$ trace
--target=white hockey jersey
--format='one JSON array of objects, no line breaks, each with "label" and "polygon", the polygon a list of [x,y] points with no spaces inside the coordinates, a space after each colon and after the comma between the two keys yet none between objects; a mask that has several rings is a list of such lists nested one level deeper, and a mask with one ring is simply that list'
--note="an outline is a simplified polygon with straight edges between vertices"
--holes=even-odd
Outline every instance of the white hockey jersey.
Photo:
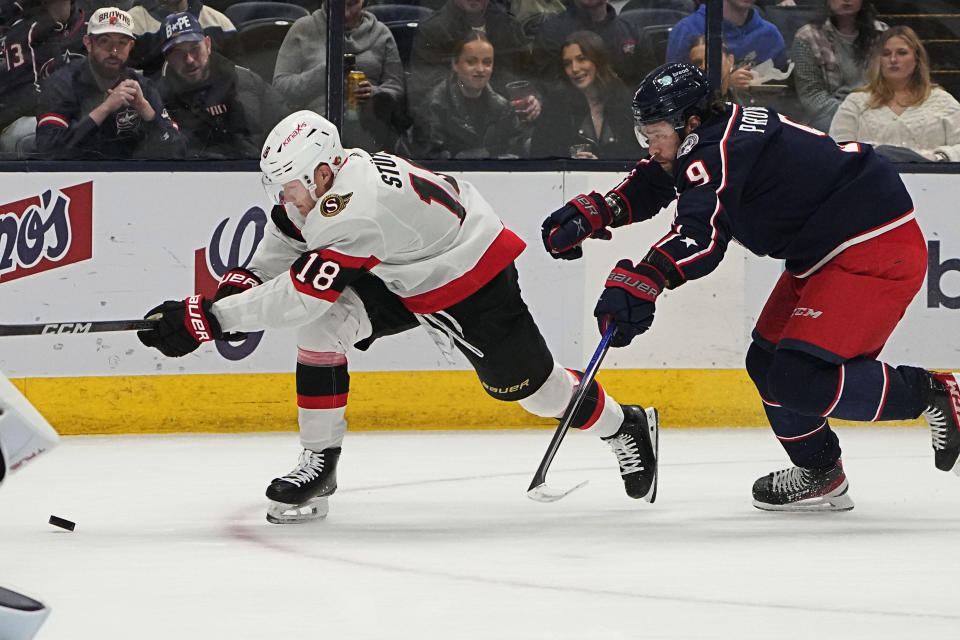
[{"label": "white hockey jersey", "polygon": [[258,330],[268,327],[300,326],[322,315],[350,282],[367,270],[378,277],[415,313],[431,313],[458,303],[482,287],[520,255],[526,244],[503,224],[473,185],[431,172],[395,155],[352,149],[337,175],[331,188],[305,218],[296,213],[281,216],[275,214],[249,266],[265,283],[214,303],[213,310],[225,332]]}]

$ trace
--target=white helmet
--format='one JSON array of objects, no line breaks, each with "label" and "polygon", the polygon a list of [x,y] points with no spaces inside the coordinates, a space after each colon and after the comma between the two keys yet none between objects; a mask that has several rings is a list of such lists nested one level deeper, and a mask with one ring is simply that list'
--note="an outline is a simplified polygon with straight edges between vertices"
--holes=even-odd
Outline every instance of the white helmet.
[{"label": "white helmet", "polygon": [[317,166],[327,163],[335,175],[344,161],[345,155],[337,128],[330,122],[315,112],[303,110],[290,114],[277,124],[267,137],[262,150],[260,165],[262,172],[262,182],[267,193],[275,202],[281,203],[282,185],[296,179],[300,181],[314,197],[318,198],[315,190],[314,171]]}]

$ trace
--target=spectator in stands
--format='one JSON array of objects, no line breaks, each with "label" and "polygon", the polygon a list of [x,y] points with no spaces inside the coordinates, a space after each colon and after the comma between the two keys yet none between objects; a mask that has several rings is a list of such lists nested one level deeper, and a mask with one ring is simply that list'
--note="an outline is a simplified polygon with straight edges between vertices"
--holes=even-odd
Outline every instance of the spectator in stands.
[{"label": "spectator in stands", "polygon": [[[856,141],[907,149],[929,161],[960,161],[960,103],[947,92],[931,82],[929,60],[925,49],[914,31],[907,26],[895,26],[879,35],[867,73],[867,85],[849,94],[838,108],[830,128],[830,136],[840,141]],[[900,160],[912,156],[887,149],[888,155]]]},{"label": "spectator in stands", "polygon": [[416,157],[435,158],[469,158],[514,157],[525,155],[528,136],[509,101],[491,89],[490,82],[494,67],[494,48],[484,34],[473,32],[455,48],[451,73],[429,93],[422,109],[416,113],[412,136],[411,150]]},{"label": "spectator in stands", "polygon": [[[736,66],[735,59],[726,43],[722,42],[721,46],[722,58],[722,67],[721,71],[722,83],[721,92],[725,100],[738,104],[750,106],[755,102],[750,92],[750,87],[753,77],[749,63],[739,67]],[[698,36],[694,41],[688,54],[689,62],[702,70],[706,70],[706,49],[704,36]]]},{"label": "spectator in stands", "polygon": [[138,38],[131,56],[131,66],[141,70],[145,75],[152,76],[158,73],[163,62],[161,47],[166,37],[162,28],[165,18],[170,14],[188,12],[195,16],[203,27],[205,34],[211,37],[215,50],[232,58],[237,52],[237,37],[236,28],[226,15],[206,5],[200,0],[145,0],[129,10],[134,23],[134,33]]},{"label": "spectator in stands", "polygon": [[[448,0],[438,11],[420,24],[414,40],[411,54],[409,88],[411,106],[415,112],[422,104],[425,97],[447,76],[458,46],[474,32],[484,35],[497,53],[497,65],[490,82],[494,91],[504,95],[507,82],[530,75],[532,63],[529,44],[518,21],[499,5],[486,0]],[[532,96],[524,116],[531,120],[540,113],[540,104],[537,96]]]},{"label": "spectator in stands", "polygon": [[793,44],[791,59],[795,62],[794,79],[796,91],[804,110],[804,121],[821,130],[827,130],[840,103],[851,91],[864,84],[864,75],[876,37],[888,26],[876,20],[876,11],[869,0],[823,0],[823,14],[797,30]]},{"label": "spectator in stands", "polygon": [[[361,123],[381,146],[385,146],[386,124],[401,117],[400,113],[404,110],[404,73],[396,43],[389,29],[370,12],[363,9],[363,0],[345,0],[345,33],[344,52],[355,55],[358,68],[365,73],[366,79],[361,85],[357,96],[362,104]],[[325,3],[310,15],[296,20],[286,35],[278,53],[273,82],[292,110],[308,109],[320,113],[326,113],[326,47],[327,31],[326,10]],[[342,133],[345,141],[349,141],[353,133],[348,127]]]},{"label": "spectator in stands", "polygon": [[[784,68],[787,63],[784,38],[775,25],[761,18],[754,6],[756,0],[722,0],[722,36],[738,64],[750,63],[757,65],[771,58],[777,67]],[[693,14],[681,20],[674,26],[669,35],[666,58],[667,62],[684,62],[694,40],[705,33],[706,7],[702,4]]]},{"label": "spectator in stands", "polygon": [[73,62],[42,81],[38,109],[37,142],[39,152],[53,158],[88,159],[157,158],[183,157],[182,139],[166,112],[157,89],[149,80],[126,66],[134,41],[131,17],[127,12],[108,6],[93,13],[88,24],[84,44],[87,50],[87,59]]},{"label": "spectator in stands", "polygon": [[5,63],[0,65],[0,131],[19,118],[34,116],[40,80],[76,59],[84,57],[86,52],[83,42],[87,14],[74,0],[42,0],[33,12],[20,13],[16,21],[1,36],[0,47],[4,52],[3,59]]},{"label": "spectator in stands", "polygon": [[617,16],[614,8],[605,0],[572,0],[565,11],[546,20],[537,35],[534,46],[534,52],[540,66],[540,72],[544,78],[552,78],[560,76],[562,70],[559,66],[562,48],[571,34],[578,31],[591,31],[600,36],[608,53],[613,69],[626,82],[634,86],[656,65],[651,42],[636,30],[633,25]]},{"label": "spectator in stands", "polygon": [[204,34],[203,28],[191,13],[172,14],[165,19],[164,31],[168,36],[162,47],[167,64],[159,86],[161,95],[171,117],[177,123],[184,138],[187,158],[211,158],[224,159],[257,158],[268,132],[290,112],[278,92],[251,70],[236,65],[223,56],[213,51],[210,37]]},{"label": "spectator in stands", "polygon": [[563,71],[561,91],[546,98],[543,113],[536,123],[531,144],[531,157],[553,156],[586,159],[618,159],[635,158],[643,152],[637,140],[631,110],[632,92],[619,78],[612,68],[602,38],[592,31],[578,31],[569,35],[561,51]]}]

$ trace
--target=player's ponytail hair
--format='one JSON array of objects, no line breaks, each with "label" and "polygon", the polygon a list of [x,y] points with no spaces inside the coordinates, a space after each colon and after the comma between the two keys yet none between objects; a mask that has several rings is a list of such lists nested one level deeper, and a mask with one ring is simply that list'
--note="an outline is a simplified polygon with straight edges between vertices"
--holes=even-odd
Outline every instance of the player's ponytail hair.
[{"label": "player's ponytail hair", "polygon": [[880,61],[883,48],[894,36],[904,40],[915,55],[916,65],[910,80],[910,84],[913,100],[909,106],[922,104],[928,99],[933,88],[937,86],[931,82],[929,56],[917,34],[909,26],[897,25],[880,34],[873,49],[873,54],[866,72],[867,83],[863,90],[871,94],[867,106],[874,109],[888,104],[894,97],[894,89],[882,74]]}]

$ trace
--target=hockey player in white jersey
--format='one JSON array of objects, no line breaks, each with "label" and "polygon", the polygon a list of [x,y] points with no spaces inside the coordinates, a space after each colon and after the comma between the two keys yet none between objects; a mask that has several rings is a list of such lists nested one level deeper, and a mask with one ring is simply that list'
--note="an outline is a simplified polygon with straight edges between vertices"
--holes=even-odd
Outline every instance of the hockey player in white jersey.
[{"label": "hockey player in white jersey", "polygon": [[[197,294],[183,301],[167,301],[146,314],[162,319],[155,330],[139,332],[143,343],[173,357],[190,353],[203,342],[270,327],[298,328],[296,386],[302,454],[295,469],[270,483],[268,521],[281,524],[319,518],[327,514],[327,499],[336,489],[336,470],[347,425],[344,416],[348,395],[347,353],[352,347],[365,350],[378,338],[423,325],[443,350],[458,349],[473,365],[486,392],[498,400],[515,401],[536,416],[561,417],[577,385],[579,375],[556,364],[520,294],[514,262],[525,243],[505,226],[471,184],[433,173],[395,155],[342,148],[336,127],[316,113],[300,110],[281,121],[268,136],[261,155],[262,181],[277,203],[264,237],[247,269],[234,269],[225,275],[213,302]],[[658,423],[656,410],[615,403],[595,382],[573,425],[601,436],[613,448],[628,495],[652,502],[656,496]]]},{"label": "hockey player in white jersey", "polygon": [[[60,436],[33,406],[4,375],[0,372],[0,485],[11,474],[57,445]],[[0,640],[29,640],[33,638],[49,614],[50,609],[41,602],[0,586]]]}]

